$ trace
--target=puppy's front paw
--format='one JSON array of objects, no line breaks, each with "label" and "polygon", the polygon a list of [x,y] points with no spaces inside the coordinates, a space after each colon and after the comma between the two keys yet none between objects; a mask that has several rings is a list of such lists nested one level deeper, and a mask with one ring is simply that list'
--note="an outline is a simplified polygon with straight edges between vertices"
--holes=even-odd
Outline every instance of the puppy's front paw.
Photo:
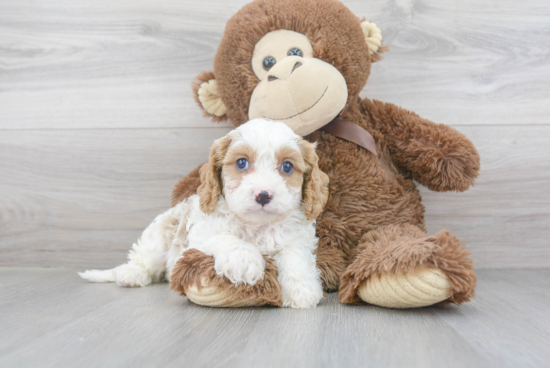
[{"label": "puppy's front paw", "polygon": [[146,270],[142,267],[138,266],[134,264],[125,264],[120,266],[115,269],[116,275],[116,282],[119,286],[126,287],[140,287],[149,285],[152,281]]},{"label": "puppy's front paw", "polygon": [[302,309],[313,308],[320,302],[323,297],[323,291],[321,282],[301,280],[287,280],[281,284],[283,299],[283,307],[288,307],[298,309]]},{"label": "puppy's front paw", "polygon": [[239,250],[226,253],[215,255],[215,271],[220,276],[224,276],[230,280],[233,284],[242,284],[254,285],[261,279],[263,279],[265,270],[265,260],[259,252],[254,252],[246,250]]}]

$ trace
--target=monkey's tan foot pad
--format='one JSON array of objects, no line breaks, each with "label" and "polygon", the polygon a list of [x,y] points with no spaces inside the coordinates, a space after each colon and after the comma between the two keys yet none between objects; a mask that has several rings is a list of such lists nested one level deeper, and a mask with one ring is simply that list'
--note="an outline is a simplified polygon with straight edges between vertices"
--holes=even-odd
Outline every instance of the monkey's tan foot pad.
[{"label": "monkey's tan foot pad", "polygon": [[412,272],[397,274],[387,273],[371,276],[361,284],[357,292],[359,297],[367,303],[379,306],[398,309],[423,307],[433,305],[448,299],[451,295],[452,284],[450,280],[441,270],[432,268],[422,268]]},{"label": "monkey's tan foot pad", "polygon": [[270,258],[265,257],[266,263],[266,268],[263,280],[259,280],[255,285],[235,285],[226,278],[217,275],[214,268],[214,258],[194,249],[189,249],[175,265],[170,278],[171,289],[180,292],[181,295],[186,296],[195,304],[212,307],[244,307],[268,305],[282,307],[282,295],[277,278],[277,269]]}]

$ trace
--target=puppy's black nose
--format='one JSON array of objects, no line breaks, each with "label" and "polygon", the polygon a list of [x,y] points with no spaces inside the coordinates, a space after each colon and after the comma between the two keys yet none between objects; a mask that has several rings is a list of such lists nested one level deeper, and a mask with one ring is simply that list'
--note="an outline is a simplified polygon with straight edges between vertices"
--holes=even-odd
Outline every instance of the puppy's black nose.
[{"label": "puppy's black nose", "polygon": [[256,202],[261,204],[263,206],[271,201],[271,197],[268,192],[264,191],[263,191],[257,195],[256,196]]}]

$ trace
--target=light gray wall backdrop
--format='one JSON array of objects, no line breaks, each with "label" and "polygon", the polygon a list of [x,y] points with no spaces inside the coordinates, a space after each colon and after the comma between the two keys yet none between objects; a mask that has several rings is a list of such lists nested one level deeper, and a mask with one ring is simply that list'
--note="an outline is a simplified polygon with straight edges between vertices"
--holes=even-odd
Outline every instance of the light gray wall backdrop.
[{"label": "light gray wall backdrop", "polygon": [[[206,159],[211,142],[231,129],[228,124],[214,125],[202,116],[191,95],[190,82],[200,71],[212,68],[212,61],[227,19],[245,4],[246,0],[72,0],[0,0],[0,266],[110,267],[122,262],[131,244],[154,216],[169,207],[171,190],[177,180]],[[447,227],[468,243],[478,268],[537,268],[550,266],[550,3],[546,0],[467,0],[463,1],[351,0],[345,2],[353,12],[378,24],[390,49],[383,61],[374,65],[369,83],[361,96],[396,103],[436,122],[449,124],[467,135],[476,145],[482,157],[482,173],[475,187],[466,193],[434,193],[423,189],[427,225],[431,233]]]}]

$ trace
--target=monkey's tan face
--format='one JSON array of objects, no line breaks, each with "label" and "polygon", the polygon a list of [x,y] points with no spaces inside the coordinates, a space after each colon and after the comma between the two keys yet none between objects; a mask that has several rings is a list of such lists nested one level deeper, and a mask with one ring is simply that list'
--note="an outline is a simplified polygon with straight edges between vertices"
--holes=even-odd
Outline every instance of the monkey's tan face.
[{"label": "monkey's tan face", "polygon": [[344,77],[335,67],[319,59],[313,57],[312,47],[307,37],[301,33],[285,30],[278,30],[267,33],[255,46],[252,62],[252,69],[260,81],[254,90],[249,104],[249,119],[260,118],[284,122],[296,133],[303,136],[309,134],[325,125],[335,118],[345,106],[348,96],[347,86]]}]

